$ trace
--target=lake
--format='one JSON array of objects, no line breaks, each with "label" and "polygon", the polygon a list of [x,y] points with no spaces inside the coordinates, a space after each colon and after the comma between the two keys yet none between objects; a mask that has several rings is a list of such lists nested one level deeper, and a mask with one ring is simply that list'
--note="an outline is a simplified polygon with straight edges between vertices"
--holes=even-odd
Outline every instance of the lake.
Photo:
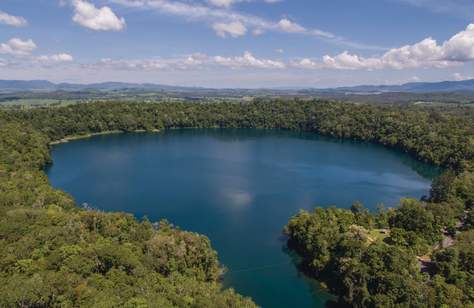
[{"label": "lake", "polygon": [[428,193],[434,169],[412,159],[406,155],[377,145],[353,142],[343,142],[308,133],[270,130],[228,129],[188,130],[170,130],[156,134],[126,134],[98,136],[52,147],[53,164],[46,171],[54,187],[64,190],[74,196],[78,204],[85,202],[95,208],[107,211],[124,211],[132,213],[139,218],[146,216],[153,221],[165,218],[184,229],[207,235],[218,252],[220,261],[229,269],[224,278],[224,286],[234,288],[241,294],[252,297],[256,303],[264,307],[323,307],[330,295],[319,289],[317,282],[299,273],[295,265],[297,258],[286,250],[281,230],[291,216],[301,209],[332,205],[348,208],[357,199],[373,211],[379,203],[395,207],[401,197],[419,198]]}]

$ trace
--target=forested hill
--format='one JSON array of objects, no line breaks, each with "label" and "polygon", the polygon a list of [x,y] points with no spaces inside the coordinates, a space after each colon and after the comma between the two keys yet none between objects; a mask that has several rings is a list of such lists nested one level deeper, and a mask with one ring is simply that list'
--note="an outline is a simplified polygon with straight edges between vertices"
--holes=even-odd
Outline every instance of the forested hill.
[{"label": "forested hill", "polygon": [[218,89],[194,87],[175,86],[147,83],[104,82],[100,83],[84,84],[62,83],[55,83],[45,80],[0,80],[0,92],[19,91],[72,91],[91,90],[106,91],[113,90],[134,89],[158,91],[172,91],[197,92],[204,91],[217,94],[220,92],[253,92],[264,91],[285,94],[285,92],[293,93],[297,91],[330,92],[346,92],[357,93],[380,92],[426,93],[466,91],[474,92],[474,79],[469,80],[432,82],[422,82],[408,83],[400,85],[364,85],[323,89],[313,88],[294,88],[288,91],[284,88],[278,89],[265,88],[261,89]]},{"label": "forested hill", "polygon": [[[51,137],[32,127],[28,120],[21,120],[14,114],[0,112],[0,307],[227,307],[255,307],[254,303],[230,290],[222,290],[218,278],[223,273],[216,254],[205,236],[180,230],[163,221],[153,225],[148,220],[138,221],[131,214],[119,213],[105,213],[93,210],[79,209],[69,195],[51,187],[42,169],[50,161],[49,144]],[[57,128],[67,126],[52,122]],[[88,125],[83,118],[84,128]],[[70,114],[66,118],[75,118]]]},{"label": "forested hill", "polygon": [[408,83],[400,85],[371,85],[348,87],[344,87],[333,89],[333,91],[346,91],[355,93],[368,92],[391,92],[414,93],[427,93],[444,92],[467,91],[474,91],[474,78],[469,80],[455,81],[429,82],[418,82]]},{"label": "forested hill", "polygon": [[[0,286],[0,306],[43,307],[55,306],[152,307],[253,307],[253,303],[230,290],[222,291],[217,281],[220,271],[220,266],[207,238],[171,227],[169,223],[161,222],[156,229],[149,221],[138,221],[130,215],[78,209],[69,195],[51,188],[42,169],[50,160],[48,143],[66,138],[108,131],[133,132],[139,130],[153,131],[172,128],[215,127],[285,129],[309,131],[338,138],[373,142],[410,153],[416,158],[447,168],[447,172],[434,183],[430,201],[403,201],[400,209],[371,214],[356,203],[351,212],[333,209],[297,214],[286,227],[292,246],[301,254],[308,273],[322,279],[340,295],[340,303],[361,307],[398,306],[472,306],[474,290],[474,236],[470,230],[474,227],[474,133],[472,108],[458,108],[445,110],[426,108],[409,109],[313,101],[283,100],[246,103],[191,104],[185,103],[151,104],[125,103],[95,103],[56,108],[0,112]],[[423,253],[430,254],[429,272],[421,275],[418,257]],[[447,233],[455,244],[445,249],[432,248]]]},{"label": "forested hill", "polygon": [[440,109],[424,108],[378,107],[360,104],[331,103],[322,101],[276,100],[264,100],[251,103],[219,103],[211,104],[189,103],[170,103],[154,104],[132,103],[113,103],[109,102],[75,105],[59,108],[39,109],[22,112],[13,112],[9,114],[21,121],[25,121],[54,140],[68,136],[118,130],[126,132],[186,127],[193,128],[228,127],[233,128],[271,128],[309,131],[338,138],[375,142],[410,153],[420,160],[443,166],[459,166],[464,161],[474,158],[473,124],[474,116],[471,108],[449,108],[445,111]]}]

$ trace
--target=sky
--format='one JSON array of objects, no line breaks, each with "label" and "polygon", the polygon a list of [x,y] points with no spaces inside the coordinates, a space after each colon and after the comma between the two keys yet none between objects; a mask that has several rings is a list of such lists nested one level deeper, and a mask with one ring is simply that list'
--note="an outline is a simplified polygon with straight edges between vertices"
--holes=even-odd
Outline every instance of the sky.
[{"label": "sky", "polygon": [[474,78],[474,0],[228,0],[0,0],[0,79],[42,79],[57,82],[89,83],[114,81],[222,88],[332,87],[366,84],[396,84],[423,81],[460,80]]}]

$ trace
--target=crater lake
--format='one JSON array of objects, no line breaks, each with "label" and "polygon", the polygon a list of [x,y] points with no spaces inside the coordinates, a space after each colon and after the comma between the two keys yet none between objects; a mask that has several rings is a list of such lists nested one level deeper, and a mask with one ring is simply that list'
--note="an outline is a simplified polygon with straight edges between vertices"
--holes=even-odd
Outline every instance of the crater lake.
[{"label": "crater lake", "polygon": [[258,305],[265,307],[323,307],[330,296],[320,288],[317,282],[304,276],[297,268],[297,259],[286,247],[286,240],[282,233],[283,227],[299,209],[310,209],[316,206],[333,206],[349,208],[354,201],[359,201],[372,211],[382,202],[386,207],[395,207],[401,197],[419,198],[429,194],[430,183],[436,172],[434,168],[416,161],[405,154],[376,145],[349,141],[340,141],[308,133],[272,130],[230,129],[187,129],[167,131],[155,134],[141,133],[98,136],[53,146],[52,151],[53,163],[46,171],[54,187],[70,193],[79,204],[86,203],[93,208],[105,211],[122,211],[132,213],[138,218],[147,217],[152,221],[166,219],[180,228],[208,236],[227,272],[223,277],[224,285],[252,298]]}]

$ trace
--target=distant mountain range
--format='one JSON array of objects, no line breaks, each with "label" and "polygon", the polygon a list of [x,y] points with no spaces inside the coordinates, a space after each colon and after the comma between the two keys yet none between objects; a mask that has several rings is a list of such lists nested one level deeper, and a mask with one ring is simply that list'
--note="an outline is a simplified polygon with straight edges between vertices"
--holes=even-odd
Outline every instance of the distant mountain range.
[{"label": "distant mountain range", "polygon": [[78,91],[89,90],[108,91],[130,89],[138,89],[158,91],[169,91],[188,90],[194,88],[188,87],[184,87],[163,85],[147,83],[135,83],[113,82],[109,82],[86,84],[62,83],[54,83],[44,80],[0,80],[0,91],[6,92],[8,91],[12,92],[19,91]]},{"label": "distant mountain range", "polygon": [[[224,89],[226,90],[187,87],[173,86],[148,83],[134,83],[112,82],[85,84],[61,83],[54,83],[44,80],[31,80],[27,81],[21,80],[0,80],[0,92],[35,91],[83,91],[87,90],[94,91],[135,90],[160,91],[180,92],[185,91],[227,91],[231,89]],[[398,92],[409,93],[457,92],[474,92],[474,79],[461,81],[425,82],[408,83],[400,85],[365,85],[350,87],[343,87],[323,89],[310,88],[306,89],[299,89],[313,92],[326,93],[372,94]],[[290,91],[294,92],[299,90],[294,89],[290,90],[280,89],[265,89],[280,92]],[[253,91],[248,89],[241,89],[243,91]],[[236,91],[240,89],[232,89]]]},{"label": "distant mountain range", "polygon": [[474,91],[474,79],[469,79],[471,80],[457,81],[429,82],[420,82],[408,83],[400,85],[366,85],[350,87],[342,87],[326,90],[331,91],[360,93],[382,93],[393,92],[416,93],[449,92],[470,91]]}]

